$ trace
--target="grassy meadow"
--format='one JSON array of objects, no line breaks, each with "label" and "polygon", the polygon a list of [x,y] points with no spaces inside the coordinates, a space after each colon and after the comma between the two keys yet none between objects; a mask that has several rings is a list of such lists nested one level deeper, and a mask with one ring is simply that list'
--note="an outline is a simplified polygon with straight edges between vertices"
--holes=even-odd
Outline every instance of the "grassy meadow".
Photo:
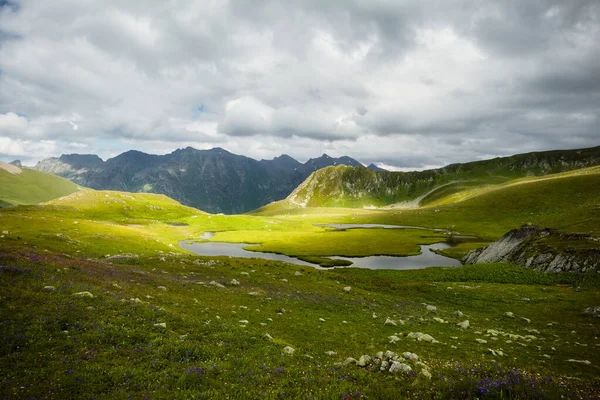
[{"label": "grassy meadow", "polygon": [[[196,256],[177,247],[180,240],[198,240],[206,232],[218,232],[209,240],[253,243],[249,248],[306,257],[334,255],[414,255],[421,245],[445,240],[449,234],[427,230],[354,229],[339,231],[314,224],[341,223],[380,223],[439,228],[479,239],[454,239],[457,246],[444,252],[457,258],[526,222],[577,232],[600,234],[600,170],[596,168],[541,178],[526,178],[483,188],[466,188],[460,196],[453,192],[417,209],[280,208],[277,204],[252,214],[232,216],[206,214],[159,195],[85,190],[42,204],[0,209],[0,398],[189,399],[193,398],[440,399],[476,399],[597,398],[600,391],[600,319],[584,311],[600,305],[600,276],[596,274],[548,274],[503,263],[405,271],[347,268],[323,270],[258,259]],[[380,370],[381,362],[400,361],[405,369],[396,373]]]}]

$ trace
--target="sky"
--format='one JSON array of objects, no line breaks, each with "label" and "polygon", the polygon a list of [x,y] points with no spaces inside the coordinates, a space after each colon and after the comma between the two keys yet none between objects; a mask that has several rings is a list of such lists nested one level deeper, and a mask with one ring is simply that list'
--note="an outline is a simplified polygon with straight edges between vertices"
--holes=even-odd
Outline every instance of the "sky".
[{"label": "sky", "polygon": [[414,0],[220,0],[143,0],[0,0],[0,160],[20,159],[29,166],[44,158],[72,153],[97,154],[105,159],[131,149],[162,155],[187,146],[203,149],[217,147],[258,159],[269,159],[285,153],[301,161],[326,153],[332,156],[348,155],[366,164],[373,163],[400,170],[420,169],[532,151],[600,146],[600,2],[596,0],[432,1]]}]

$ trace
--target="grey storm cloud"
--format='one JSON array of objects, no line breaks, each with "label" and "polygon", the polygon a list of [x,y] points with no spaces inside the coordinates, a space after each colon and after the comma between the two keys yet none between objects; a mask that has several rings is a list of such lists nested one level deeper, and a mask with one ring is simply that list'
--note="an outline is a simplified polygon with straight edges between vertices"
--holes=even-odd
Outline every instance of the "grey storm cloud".
[{"label": "grey storm cloud", "polygon": [[28,162],[62,153],[97,153],[105,158],[132,148],[160,154],[189,145],[199,148],[219,147],[257,158],[270,158],[286,152],[302,161],[326,152],[334,156],[349,155],[365,163],[377,162],[401,168],[421,168],[528,151],[600,145],[600,79],[600,3],[596,1],[421,1],[373,0],[287,1],[216,0],[144,1],[13,0],[0,2],[0,159],[21,158]]}]

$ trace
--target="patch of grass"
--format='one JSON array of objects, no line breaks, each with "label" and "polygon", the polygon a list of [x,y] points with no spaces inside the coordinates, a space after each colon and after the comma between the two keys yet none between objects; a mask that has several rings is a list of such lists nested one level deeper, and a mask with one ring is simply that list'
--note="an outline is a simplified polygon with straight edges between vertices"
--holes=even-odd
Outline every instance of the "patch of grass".
[{"label": "patch of grass", "polygon": [[[460,391],[466,399],[481,396],[482,387],[496,394],[494,382],[518,376],[521,380],[504,382],[502,392],[513,397],[544,395],[548,399],[576,393],[587,398],[599,390],[597,352],[589,352],[597,343],[597,322],[581,310],[596,303],[599,287],[557,286],[553,283],[488,283],[514,277],[514,267],[497,265],[496,279],[468,267],[397,272],[349,270],[320,271],[275,262],[224,258],[212,259],[167,254],[164,261],[144,255],[131,264],[98,262],[46,252],[3,250],[0,254],[0,314],[0,368],[3,372],[0,395],[11,398],[95,396],[101,398],[149,396],[159,398],[213,397],[334,398],[353,396],[376,398],[445,398]],[[416,353],[432,375],[431,381],[419,374],[422,367],[408,360],[414,374],[380,372],[378,366],[341,365],[342,360],[387,350]],[[441,343],[418,342],[405,336],[410,332],[428,332]],[[506,356],[497,358],[487,353],[487,348],[502,349]],[[489,330],[518,335],[519,339],[490,335]],[[454,324],[468,318],[472,329],[462,330]],[[591,366],[566,362],[570,358],[591,361]],[[94,298],[72,296],[80,291],[90,291]],[[282,353],[286,345],[296,349],[292,356]],[[436,305],[437,311],[428,311],[422,303]],[[388,336],[398,335],[401,341],[391,344]],[[397,326],[383,324],[388,318],[397,321]],[[224,289],[209,284],[211,280],[224,284]],[[515,318],[504,317],[505,311],[514,311]],[[458,308],[465,314],[462,318],[453,314]],[[488,345],[475,342],[478,337],[488,341]],[[237,286],[228,285],[233,278],[241,283]],[[526,338],[535,328],[534,339]],[[49,284],[57,290],[43,290]]]},{"label": "patch of grass", "polygon": [[27,168],[22,168],[20,173],[12,174],[0,167],[0,207],[5,207],[9,205],[37,204],[71,194],[78,191],[80,187],[74,183],[60,177]]}]

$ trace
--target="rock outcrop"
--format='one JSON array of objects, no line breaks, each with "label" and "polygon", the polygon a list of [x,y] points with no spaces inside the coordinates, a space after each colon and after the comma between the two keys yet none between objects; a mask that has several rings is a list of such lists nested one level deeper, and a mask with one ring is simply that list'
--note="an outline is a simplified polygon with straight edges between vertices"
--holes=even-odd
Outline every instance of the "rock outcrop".
[{"label": "rock outcrop", "polygon": [[466,264],[479,264],[495,262],[508,262],[532,269],[550,272],[570,271],[587,272],[600,270],[600,238],[591,235],[566,233],[550,228],[541,229],[534,225],[528,224],[516,229],[512,230],[495,242],[486,247],[471,251],[462,261]]}]

